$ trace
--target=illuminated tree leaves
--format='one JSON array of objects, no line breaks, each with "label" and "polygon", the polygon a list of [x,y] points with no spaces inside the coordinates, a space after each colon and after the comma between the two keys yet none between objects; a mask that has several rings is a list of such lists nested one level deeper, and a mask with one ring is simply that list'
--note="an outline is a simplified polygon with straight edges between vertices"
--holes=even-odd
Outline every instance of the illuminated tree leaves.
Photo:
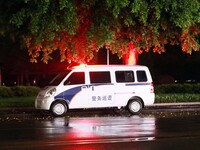
[{"label": "illuminated tree leaves", "polygon": [[[52,59],[51,54],[55,51],[60,51],[60,55],[61,61],[66,61],[70,62],[74,61],[78,62],[82,62],[91,60],[96,52],[102,47],[105,47],[115,53],[121,58],[122,56],[130,51],[130,42],[134,45],[139,53],[153,49],[154,52],[160,53],[165,51],[164,46],[166,44],[179,44],[182,46],[182,50],[187,53],[192,53],[193,50],[197,51],[199,50],[200,18],[200,4],[199,0],[135,0],[132,1],[128,0],[71,0],[40,0],[36,1],[28,0],[18,0],[10,2],[4,0],[0,2],[1,7],[0,12],[0,31],[1,35],[5,34],[13,30],[17,31],[25,40],[32,62],[36,62],[39,59],[46,63]],[[6,30],[5,24],[9,24]]]}]

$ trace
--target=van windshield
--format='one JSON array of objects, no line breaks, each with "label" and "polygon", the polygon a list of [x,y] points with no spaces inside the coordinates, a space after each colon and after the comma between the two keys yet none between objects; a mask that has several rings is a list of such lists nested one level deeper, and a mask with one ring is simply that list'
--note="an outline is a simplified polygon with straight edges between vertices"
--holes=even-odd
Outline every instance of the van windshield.
[{"label": "van windshield", "polygon": [[54,79],[50,81],[48,85],[51,86],[57,86],[59,83],[60,85],[60,83],[66,76],[71,70],[67,70],[63,72],[61,72],[53,78]]}]

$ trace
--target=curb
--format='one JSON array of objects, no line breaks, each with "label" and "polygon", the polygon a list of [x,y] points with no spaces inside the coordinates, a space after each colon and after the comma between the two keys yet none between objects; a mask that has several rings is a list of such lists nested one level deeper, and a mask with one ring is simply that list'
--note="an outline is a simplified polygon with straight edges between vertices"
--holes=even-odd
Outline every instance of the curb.
[{"label": "curb", "polygon": [[[200,111],[200,102],[187,102],[183,103],[156,103],[152,105],[147,106],[143,109],[145,110],[158,111],[178,111],[187,110],[196,111]],[[33,107],[8,107],[6,108],[0,108],[0,115],[13,114],[31,114],[39,112]],[[99,110],[101,110],[100,108]]]},{"label": "curb", "polygon": [[[148,107],[163,107],[178,106],[200,106],[200,102],[182,102],[180,103],[154,103],[156,104],[145,106]],[[0,111],[5,110],[35,110],[35,108],[33,107],[6,107],[4,108],[0,108]]]},{"label": "curb", "polygon": [[150,105],[150,107],[154,107],[165,106],[195,106],[199,105],[200,107],[200,102],[183,102],[181,103],[156,103],[152,105]]},{"label": "curb", "polygon": [[[197,108],[195,107],[200,107],[200,102],[185,102],[181,103],[156,103],[152,105],[147,106],[144,108],[156,108],[154,109],[159,108],[173,108],[177,107],[178,108],[183,107],[187,108],[186,107],[190,108],[192,107]],[[0,108],[0,113],[6,111],[22,111],[28,112],[32,111],[30,112],[38,111],[33,107],[7,107],[3,108]]]}]

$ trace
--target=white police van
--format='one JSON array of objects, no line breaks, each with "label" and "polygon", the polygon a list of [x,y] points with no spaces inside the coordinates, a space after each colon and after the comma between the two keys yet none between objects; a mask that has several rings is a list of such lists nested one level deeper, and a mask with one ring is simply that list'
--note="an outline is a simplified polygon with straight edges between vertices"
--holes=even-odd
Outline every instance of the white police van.
[{"label": "white police van", "polygon": [[146,66],[141,66],[137,65],[133,66],[123,65],[85,65],[83,66],[76,66],[66,70],[57,75],[48,85],[40,91],[35,101],[35,105],[36,109],[45,110],[49,110],[56,116],[61,116],[65,115],[68,110],[73,109],[98,108],[127,108],[131,114],[137,114],[141,111],[144,106],[151,105],[154,103],[155,96],[154,91],[152,80],[149,70]]}]

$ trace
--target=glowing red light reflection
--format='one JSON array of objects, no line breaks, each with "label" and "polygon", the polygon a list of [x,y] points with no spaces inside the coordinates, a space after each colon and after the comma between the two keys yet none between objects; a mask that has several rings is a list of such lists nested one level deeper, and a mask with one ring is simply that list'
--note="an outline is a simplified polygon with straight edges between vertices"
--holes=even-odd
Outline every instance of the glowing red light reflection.
[{"label": "glowing red light reflection", "polygon": [[129,46],[129,50],[127,54],[124,55],[123,60],[124,58],[124,63],[127,65],[137,65],[138,59],[138,54],[137,49],[132,46]]}]

